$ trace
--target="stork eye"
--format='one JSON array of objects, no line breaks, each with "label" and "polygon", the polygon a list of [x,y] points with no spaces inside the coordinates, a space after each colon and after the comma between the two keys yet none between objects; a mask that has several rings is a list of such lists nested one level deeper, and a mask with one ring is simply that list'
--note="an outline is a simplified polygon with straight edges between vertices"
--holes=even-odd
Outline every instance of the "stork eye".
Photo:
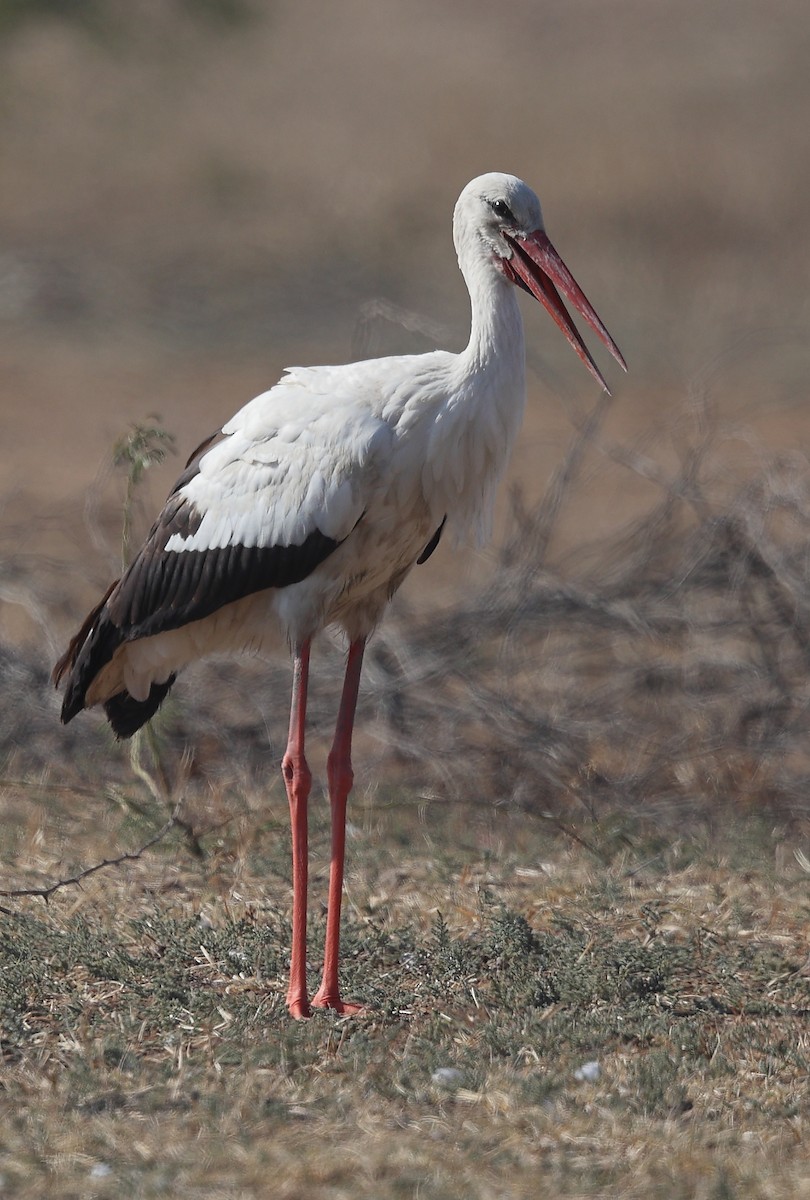
[{"label": "stork eye", "polygon": [[507,203],[503,199],[490,201],[490,205],[494,213],[501,219],[514,221],[514,217]]}]

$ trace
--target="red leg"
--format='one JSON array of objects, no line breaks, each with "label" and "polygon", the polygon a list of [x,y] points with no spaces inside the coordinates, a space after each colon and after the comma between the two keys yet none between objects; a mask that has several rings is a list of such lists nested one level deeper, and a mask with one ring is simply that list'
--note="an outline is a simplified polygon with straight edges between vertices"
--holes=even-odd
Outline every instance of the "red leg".
[{"label": "red leg", "polygon": [[311,774],[304,754],[305,728],[310,649],[310,642],[306,641],[295,650],[289,735],[282,767],[290,808],[292,836],[293,902],[291,959],[289,985],[286,1002],[292,1016],[301,1019],[308,1017],[310,1012],[306,983],[307,884],[308,870],[308,801],[311,785]]},{"label": "red leg", "polygon": [[365,643],[365,639],[357,639],[349,648],[344,684],[334,739],[327,765],[332,825],[330,877],[323,977],[321,985],[312,1002],[313,1006],[332,1008],[342,1013],[357,1013],[362,1006],[341,1001],[338,979],[340,923],[344,865],[346,809],[348,796],[353,783],[351,756],[352,736]]}]

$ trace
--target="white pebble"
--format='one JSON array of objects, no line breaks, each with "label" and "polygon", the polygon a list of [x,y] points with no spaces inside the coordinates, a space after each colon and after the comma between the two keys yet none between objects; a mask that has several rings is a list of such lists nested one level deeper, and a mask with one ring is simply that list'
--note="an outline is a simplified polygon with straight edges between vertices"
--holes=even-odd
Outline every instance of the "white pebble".
[{"label": "white pebble", "polygon": [[464,1072],[458,1068],[450,1067],[441,1067],[432,1072],[431,1079],[434,1084],[440,1087],[450,1090],[454,1090],[460,1087],[464,1083],[465,1077]]},{"label": "white pebble", "polygon": [[575,1070],[574,1077],[578,1082],[595,1082],[599,1079],[601,1071],[598,1061],[588,1061]]}]

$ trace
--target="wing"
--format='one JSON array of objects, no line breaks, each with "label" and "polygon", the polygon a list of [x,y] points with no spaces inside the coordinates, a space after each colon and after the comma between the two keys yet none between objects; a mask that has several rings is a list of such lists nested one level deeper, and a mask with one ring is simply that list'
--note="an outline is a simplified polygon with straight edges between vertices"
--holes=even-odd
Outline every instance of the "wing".
[{"label": "wing", "polygon": [[287,587],[304,579],[340,545],[360,521],[375,486],[389,463],[393,436],[390,426],[356,403],[336,403],[303,387],[281,384],[249,404],[194,452],[134,562],[88,617],[53,672],[56,684],[69,671],[62,716],[69,721],[83,706],[90,683],[124,642],[150,636],[205,618],[223,606],[263,589]]},{"label": "wing", "polygon": [[195,452],[167,500],[140,553],[106,602],[108,615],[129,641],[201,619],[227,604],[266,588],[282,588],[303,580],[341,544],[362,517],[370,488],[391,437],[388,425],[349,405],[321,406],[313,413],[290,415],[289,396],[276,397],[275,392],[296,392],[280,386],[251,404]]}]

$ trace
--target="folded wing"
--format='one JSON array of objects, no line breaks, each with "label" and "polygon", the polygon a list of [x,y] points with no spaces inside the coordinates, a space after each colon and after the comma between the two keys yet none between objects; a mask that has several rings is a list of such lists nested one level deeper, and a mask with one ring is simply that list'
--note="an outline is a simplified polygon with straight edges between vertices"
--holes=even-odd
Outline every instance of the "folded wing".
[{"label": "folded wing", "polygon": [[386,423],[335,403],[291,420],[288,394],[280,405],[273,395],[279,388],[252,402],[193,454],[135,560],[88,617],[54,671],[55,683],[69,672],[62,716],[66,722],[82,709],[91,682],[122,644],[204,619],[222,607],[260,590],[286,587],[303,580],[347,538],[363,516],[373,484],[384,468],[392,434]]}]

